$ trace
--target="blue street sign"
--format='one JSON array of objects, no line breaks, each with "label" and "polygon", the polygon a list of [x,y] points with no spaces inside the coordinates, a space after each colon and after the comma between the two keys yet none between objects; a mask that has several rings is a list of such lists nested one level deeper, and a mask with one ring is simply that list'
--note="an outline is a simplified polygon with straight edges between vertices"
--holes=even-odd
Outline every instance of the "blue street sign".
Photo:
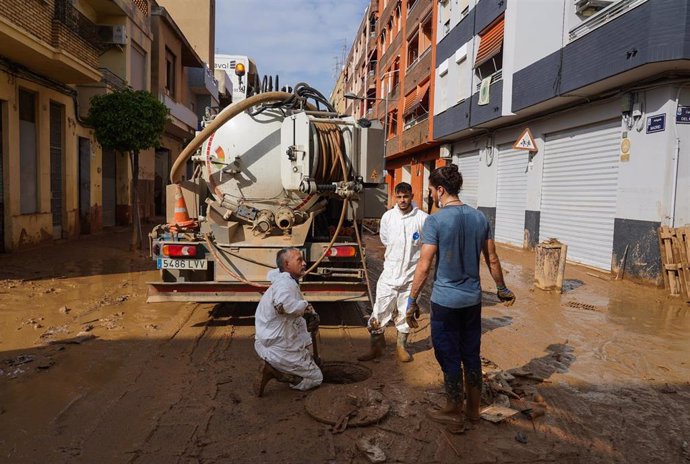
[{"label": "blue street sign", "polygon": [[665,129],[665,124],[666,114],[660,114],[658,115],[652,115],[647,118],[646,129],[647,134],[659,132],[663,132]]},{"label": "blue street sign", "polygon": [[681,124],[690,124],[690,106],[681,106],[679,105],[677,109],[676,118],[676,123]]}]

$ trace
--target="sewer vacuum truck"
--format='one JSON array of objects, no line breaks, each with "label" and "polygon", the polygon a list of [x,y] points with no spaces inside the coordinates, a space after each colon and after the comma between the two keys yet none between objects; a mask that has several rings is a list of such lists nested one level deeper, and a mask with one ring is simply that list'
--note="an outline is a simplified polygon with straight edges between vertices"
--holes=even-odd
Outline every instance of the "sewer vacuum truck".
[{"label": "sewer vacuum truck", "polygon": [[[297,84],[293,93],[281,92],[259,93],[227,107],[204,127],[176,160],[171,170],[171,183],[167,188],[167,222],[155,227],[150,235],[151,255],[160,270],[160,281],[149,283],[148,302],[175,301],[213,302],[258,301],[268,285],[267,272],[276,267],[276,252],[285,246],[301,249],[309,267],[300,287],[308,301],[366,301],[370,300],[361,230],[364,202],[380,200],[380,187],[383,181],[383,131],[379,122],[339,115],[319,92],[305,84]],[[184,171],[193,173],[186,179],[181,178]]]}]

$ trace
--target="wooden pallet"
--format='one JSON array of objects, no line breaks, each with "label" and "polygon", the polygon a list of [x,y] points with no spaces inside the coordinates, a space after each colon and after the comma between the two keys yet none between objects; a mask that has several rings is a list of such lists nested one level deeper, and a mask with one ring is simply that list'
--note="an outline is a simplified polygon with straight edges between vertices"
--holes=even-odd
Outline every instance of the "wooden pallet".
[{"label": "wooden pallet", "polygon": [[662,263],[662,271],[665,287],[669,292],[671,296],[677,296],[683,298],[686,302],[690,302],[690,226],[687,225],[683,227],[673,228],[665,226],[661,226],[658,231],[660,252]]}]

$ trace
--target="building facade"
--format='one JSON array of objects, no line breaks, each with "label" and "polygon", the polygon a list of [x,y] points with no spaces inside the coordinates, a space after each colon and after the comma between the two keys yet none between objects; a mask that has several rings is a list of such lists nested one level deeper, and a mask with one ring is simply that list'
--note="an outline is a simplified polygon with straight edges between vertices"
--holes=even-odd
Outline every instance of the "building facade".
[{"label": "building facade", "polygon": [[183,19],[191,30],[198,18],[205,18],[204,32],[194,36],[195,43],[209,61],[202,59],[170,14],[153,0],[0,0],[0,252],[32,245],[40,242],[101,231],[102,227],[129,224],[132,216],[130,204],[131,170],[128,155],[101,149],[86,121],[91,98],[127,86],[137,90],[150,91],[171,109],[171,117],[160,149],[141,153],[139,202],[143,219],[165,214],[165,185],[168,181],[167,169],[188,140],[192,138],[208,108],[218,107],[218,88],[212,72],[215,14],[215,1],[208,0]]},{"label": "building facade", "polygon": [[[434,95],[434,40],[436,29],[434,2],[430,0],[373,0],[365,12],[343,70],[343,87],[346,100],[345,114],[381,120],[386,130],[386,143],[385,152],[388,190],[392,193],[395,184],[404,181],[412,185],[416,203],[427,210],[428,174],[439,165],[439,146],[432,139],[433,116],[431,111]],[[389,205],[393,195],[389,195]]]},{"label": "building facade", "polygon": [[[624,264],[626,275],[659,281],[660,263],[656,229],[662,224],[675,226],[690,223],[690,68],[686,65],[690,55],[690,7],[685,0],[625,0],[605,1],[567,0],[548,2],[536,0],[447,0],[438,2],[433,138],[443,143],[442,156],[458,164],[465,178],[461,199],[483,211],[492,222],[497,241],[521,247],[534,247],[541,239],[556,238],[568,245],[568,259],[605,271],[616,271]],[[536,149],[523,151],[515,144],[529,130]]]}]

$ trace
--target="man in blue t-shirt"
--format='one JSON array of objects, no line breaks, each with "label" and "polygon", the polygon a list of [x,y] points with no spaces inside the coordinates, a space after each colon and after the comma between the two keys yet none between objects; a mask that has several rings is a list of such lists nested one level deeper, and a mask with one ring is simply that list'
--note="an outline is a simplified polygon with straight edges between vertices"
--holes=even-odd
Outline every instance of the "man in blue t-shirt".
[{"label": "man in blue t-shirt", "polygon": [[431,298],[431,334],[435,355],[444,375],[444,386],[447,400],[445,408],[435,408],[429,411],[430,418],[440,422],[462,426],[464,422],[462,413],[463,379],[467,397],[465,415],[473,422],[478,421],[482,382],[480,353],[481,329],[481,291],[479,265],[482,252],[496,285],[498,298],[510,306],[515,300],[514,294],[506,288],[490,225],[482,213],[460,201],[458,194],[462,185],[462,176],[457,166],[451,165],[435,169],[429,177],[430,193],[440,210],[428,218],[422,232],[422,248],[408,300],[407,315],[408,324],[412,327],[418,327],[416,319],[420,314],[416,299],[419,295],[429,274],[432,262],[436,256],[435,278]]}]

